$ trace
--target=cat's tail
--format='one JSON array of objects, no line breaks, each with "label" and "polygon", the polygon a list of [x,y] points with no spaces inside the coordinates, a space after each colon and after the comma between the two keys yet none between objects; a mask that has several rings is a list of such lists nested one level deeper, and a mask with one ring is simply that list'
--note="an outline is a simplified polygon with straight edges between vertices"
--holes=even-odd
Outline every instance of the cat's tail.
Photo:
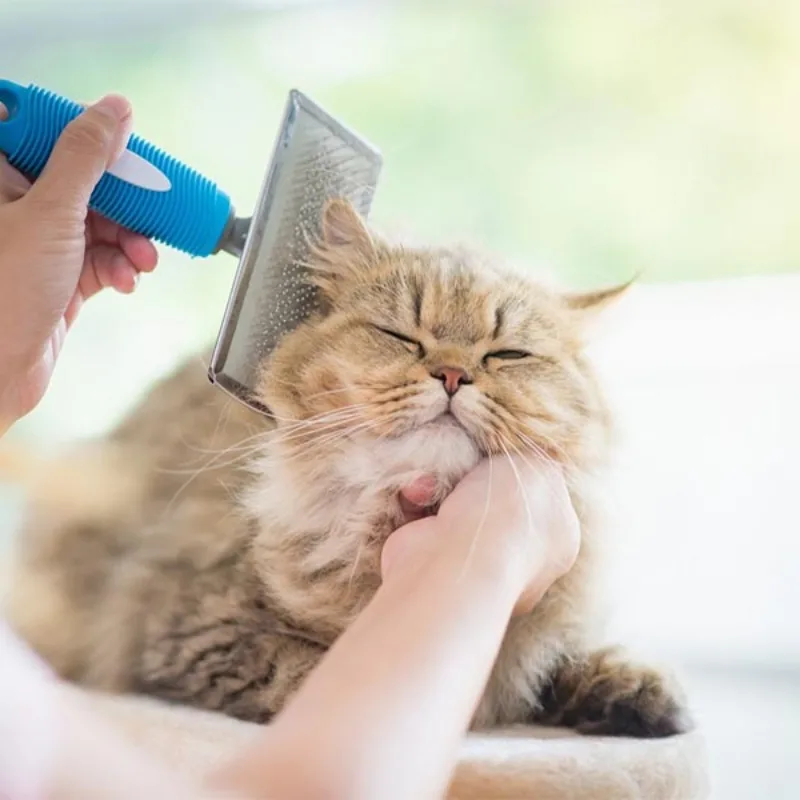
[{"label": "cat's tail", "polygon": [[116,563],[129,550],[135,523],[131,516],[141,513],[143,486],[132,457],[106,443],[80,447],[51,461],[7,449],[0,456],[3,477],[24,485],[27,499],[24,523],[13,539],[12,557],[6,567],[7,578],[2,605],[4,614],[14,629],[64,678],[80,681],[89,667],[105,614],[107,588],[116,571]]}]

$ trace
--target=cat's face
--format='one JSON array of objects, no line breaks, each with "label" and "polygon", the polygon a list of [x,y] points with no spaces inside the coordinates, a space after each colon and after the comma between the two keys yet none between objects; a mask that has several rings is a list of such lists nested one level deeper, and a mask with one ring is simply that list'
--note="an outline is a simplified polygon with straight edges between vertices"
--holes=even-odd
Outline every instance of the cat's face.
[{"label": "cat's face", "polygon": [[[426,441],[469,442],[478,454],[528,451],[567,463],[585,459],[607,425],[602,399],[580,349],[585,319],[619,292],[565,296],[517,275],[501,272],[466,252],[451,250],[407,250],[375,243],[351,206],[336,200],[325,208],[323,240],[314,257],[316,279],[325,299],[325,312],[285,337],[265,368],[261,399],[275,413],[279,428],[295,431],[283,438],[305,448],[311,438],[320,449],[350,439],[378,444],[406,440],[424,448]],[[291,429],[292,421],[307,421]]]}]

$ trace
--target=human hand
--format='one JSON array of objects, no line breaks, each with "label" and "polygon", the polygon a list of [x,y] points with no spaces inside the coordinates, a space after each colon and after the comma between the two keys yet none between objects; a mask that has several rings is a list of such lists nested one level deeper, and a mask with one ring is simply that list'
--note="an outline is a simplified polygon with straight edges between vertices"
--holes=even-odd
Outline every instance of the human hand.
[{"label": "human hand", "polygon": [[132,116],[129,103],[122,97],[110,96],[89,108],[68,126],[60,138],[43,173],[33,186],[0,155],[0,318],[3,322],[0,344],[0,431],[35,407],[45,392],[66,333],[84,302],[106,286],[128,294],[134,290],[140,273],[154,270],[157,260],[157,250],[147,238],[130,232],[88,210],[89,197],[105,171],[124,150],[130,133]]},{"label": "human hand", "polygon": [[[570,499],[563,473],[557,465],[523,459],[517,456],[505,457],[498,456],[483,461],[460,482],[442,504],[437,515],[416,520],[395,531],[388,539],[382,554],[382,570],[384,577],[400,565],[428,556],[447,538],[459,537],[466,542],[466,558],[490,559],[500,564],[501,570],[519,588],[519,599],[515,608],[516,614],[529,612],[552,584],[572,567],[580,549],[580,526]],[[432,479],[424,478],[402,491],[401,502],[424,509],[427,497],[434,496],[436,486]]]}]

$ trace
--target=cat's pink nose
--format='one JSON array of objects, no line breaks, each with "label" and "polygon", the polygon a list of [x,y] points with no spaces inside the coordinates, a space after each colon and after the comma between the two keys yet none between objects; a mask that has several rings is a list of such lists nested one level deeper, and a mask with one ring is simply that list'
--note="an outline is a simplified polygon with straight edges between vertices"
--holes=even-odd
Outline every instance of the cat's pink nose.
[{"label": "cat's pink nose", "polygon": [[448,395],[453,396],[459,389],[462,385],[472,383],[472,379],[466,371],[460,367],[443,366],[432,369],[430,374],[435,378],[441,380]]}]

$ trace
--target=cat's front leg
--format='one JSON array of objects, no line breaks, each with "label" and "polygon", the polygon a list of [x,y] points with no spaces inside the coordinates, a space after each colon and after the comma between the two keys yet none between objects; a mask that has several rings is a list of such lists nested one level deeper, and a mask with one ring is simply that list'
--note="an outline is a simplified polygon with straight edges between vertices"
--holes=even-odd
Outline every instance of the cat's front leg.
[{"label": "cat's front leg", "polygon": [[221,624],[204,624],[192,630],[176,630],[144,652],[134,687],[135,692],[151,695],[167,701],[219,712],[250,722],[267,723],[281,710],[319,661],[325,648],[294,637],[226,620]]},{"label": "cat's front leg", "polygon": [[560,660],[541,690],[539,710],[534,713],[532,722],[570,727],[587,734],[644,738],[666,737],[687,731],[693,726],[682,692],[672,679],[653,668],[637,664],[629,660],[616,648],[597,650],[583,657]]}]

